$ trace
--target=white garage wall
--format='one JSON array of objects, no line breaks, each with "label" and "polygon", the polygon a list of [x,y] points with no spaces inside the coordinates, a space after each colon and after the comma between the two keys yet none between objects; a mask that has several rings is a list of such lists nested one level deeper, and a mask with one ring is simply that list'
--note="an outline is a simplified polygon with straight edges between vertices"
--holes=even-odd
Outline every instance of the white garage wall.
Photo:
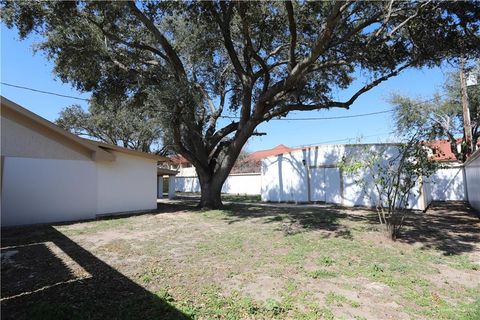
[{"label": "white garage wall", "polygon": [[477,151],[472,157],[465,165],[465,171],[466,181],[468,193],[468,200],[471,206],[480,212],[480,151]]},{"label": "white garage wall", "polygon": [[27,158],[5,157],[4,163],[2,189],[2,211],[1,218],[2,226],[7,226],[77,220],[95,218],[97,196],[96,173],[95,163],[91,161],[72,160],[39,159]]},{"label": "white garage wall", "polygon": [[[260,173],[249,173],[247,174],[233,174],[228,176],[222,188],[222,193],[232,194],[236,194],[259,195],[261,192],[261,177]],[[198,177],[194,176],[184,177],[180,176],[176,176],[175,181],[175,190],[181,192],[200,192],[201,190],[199,182]]]},{"label": "white garage wall", "polygon": [[115,152],[116,160],[112,162],[97,162],[98,199],[97,208],[97,214],[102,214],[146,210],[155,209],[157,206],[156,200],[157,192],[157,173],[156,160],[148,159],[122,153]]}]

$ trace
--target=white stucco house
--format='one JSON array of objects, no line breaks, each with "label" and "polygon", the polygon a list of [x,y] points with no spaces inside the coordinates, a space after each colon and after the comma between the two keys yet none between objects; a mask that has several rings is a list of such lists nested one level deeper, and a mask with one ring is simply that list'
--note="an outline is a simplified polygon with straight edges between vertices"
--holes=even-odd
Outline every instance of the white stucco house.
[{"label": "white stucco house", "polygon": [[1,96],[1,226],[11,226],[69,221],[95,218],[102,215],[151,210],[157,208],[157,163],[167,161],[167,158],[80,138],[58,127],[54,124]]}]

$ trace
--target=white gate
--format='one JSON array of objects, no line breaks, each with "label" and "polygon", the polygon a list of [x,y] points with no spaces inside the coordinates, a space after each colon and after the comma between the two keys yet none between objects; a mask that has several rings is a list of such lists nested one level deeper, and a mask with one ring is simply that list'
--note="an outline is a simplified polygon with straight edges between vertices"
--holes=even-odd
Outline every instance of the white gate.
[{"label": "white gate", "polygon": [[310,201],[318,202],[337,203],[341,202],[341,193],[340,172],[339,168],[335,167],[314,167],[310,169],[310,182],[309,187],[310,197]]}]

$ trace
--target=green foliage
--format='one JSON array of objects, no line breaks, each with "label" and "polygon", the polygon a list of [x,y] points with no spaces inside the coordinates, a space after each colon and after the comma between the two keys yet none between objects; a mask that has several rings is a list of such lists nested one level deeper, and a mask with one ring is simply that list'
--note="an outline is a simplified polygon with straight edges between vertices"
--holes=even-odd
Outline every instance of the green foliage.
[{"label": "green foliage", "polygon": [[118,99],[99,102],[95,100],[90,103],[89,112],[85,112],[80,106],[76,105],[69,106],[62,111],[56,122],[59,126],[75,134],[99,140],[102,142],[118,145],[128,148],[145,152],[166,153],[167,148],[159,148],[162,144],[162,128],[158,114],[154,106],[147,104],[143,99],[137,98],[124,100]]},{"label": "green foliage", "polygon": [[[457,159],[463,162],[467,159],[468,153],[471,152],[464,143],[460,143],[461,151],[457,151],[458,137],[465,137],[459,72],[458,70],[447,74],[442,91],[435,94],[433,98],[426,102],[422,99],[413,98],[398,94],[391,95],[389,102],[395,106],[395,117],[396,127],[403,132],[408,132],[420,127],[427,131],[425,137],[428,139],[445,139],[449,140],[452,152],[456,155]],[[472,125],[472,136],[473,144],[476,145],[480,138],[480,85],[467,86],[467,91],[470,108],[470,118]],[[476,73],[480,81],[480,64],[476,63],[468,68],[472,73]]]}]

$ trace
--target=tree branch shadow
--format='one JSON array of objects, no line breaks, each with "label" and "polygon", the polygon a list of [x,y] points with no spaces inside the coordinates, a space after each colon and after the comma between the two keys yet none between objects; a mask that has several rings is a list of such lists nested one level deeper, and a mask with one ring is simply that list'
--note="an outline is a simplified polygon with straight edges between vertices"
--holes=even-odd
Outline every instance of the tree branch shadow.
[{"label": "tree branch shadow", "polygon": [[405,226],[398,240],[405,243],[419,243],[423,244],[423,248],[435,249],[440,251],[445,255],[455,255],[480,249],[480,217],[465,203],[460,201],[458,202],[437,202],[432,204],[425,214],[411,214],[406,219]]}]

